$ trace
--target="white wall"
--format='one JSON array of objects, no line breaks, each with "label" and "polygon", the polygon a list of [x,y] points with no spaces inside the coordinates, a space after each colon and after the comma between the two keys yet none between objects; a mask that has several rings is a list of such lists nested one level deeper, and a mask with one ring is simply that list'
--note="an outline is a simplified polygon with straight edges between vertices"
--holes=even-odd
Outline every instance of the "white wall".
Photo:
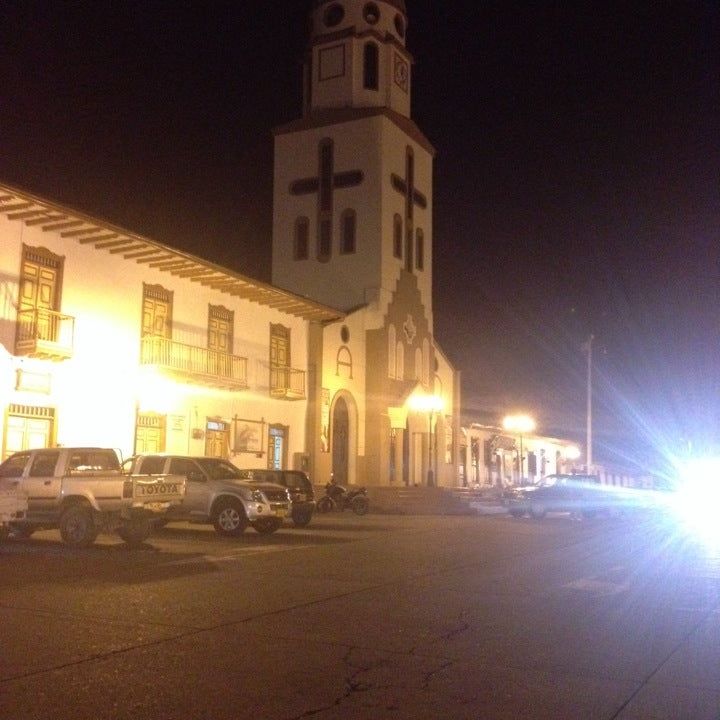
[{"label": "white wall", "polygon": [[[0,366],[0,413],[11,403],[57,407],[57,441],[64,445],[94,444],[118,447],[127,455],[133,450],[136,409],[168,414],[167,451],[203,453],[204,440],[191,440],[192,427],[204,428],[206,417],[216,416],[230,422],[234,416],[290,426],[288,464],[294,452],[304,452],[306,401],[275,400],[269,397],[269,323],[279,323],[291,328],[291,367],[307,371],[307,321],[270,308],[227,295],[93,247],[79,244],[76,240],[0,217],[0,224],[0,341],[5,348]],[[222,305],[234,311],[234,354],[248,358],[248,391],[231,392],[150,376],[139,366],[143,283],[160,285],[173,292],[173,340],[207,348],[208,304]],[[13,356],[18,282],[23,244],[45,248],[65,258],[61,311],[75,317],[74,353],[70,359],[59,362]],[[23,392],[14,389],[17,369],[50,375],[50,394]],[[183,418],[172,425],[181,429],[171,429],[170,417]]]}]

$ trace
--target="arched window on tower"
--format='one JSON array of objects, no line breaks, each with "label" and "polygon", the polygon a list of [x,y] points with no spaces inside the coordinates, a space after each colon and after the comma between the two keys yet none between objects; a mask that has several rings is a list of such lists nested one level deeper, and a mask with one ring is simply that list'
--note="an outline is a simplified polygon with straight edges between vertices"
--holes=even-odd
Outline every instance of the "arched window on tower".
[{"label": "arched window on tower", "polygon": [[340,250],[341,254],[351,254],[356,252],[356,214],[354,210],[349,209],[344,211],[341,217],[341,246]]},{"label": "arched window on tower", "polygon": [[405,363],[404,346],[402,342],[397,342],[396,365],[396,379],[402,380],[404,379],[405,371],[404,372]]},{"label": "arched window on tower", "polygon": [[402,259],[402,232],[403,234],[402,218],[399,214],[395,214],[393,224],[393,254],[395,258]]},{"label": "arched window on tower", "polygon": [[428,338],[424,338],[422,344],[423,362],[423,373],[422,380],[425,385],[429,385],[430,377],[430,344]]},{"label": "arched window on tower", "polygon": [[414,379],[422,381],[423,377],[422,352],[419,347],[415,349],[415,374]]},{"label": "arched window on tower", "polygon": [[378,90],[379,84],[379,50],[377,45],[373,42],[367,42],[364,47],[364,89]]},{"label": "arched window on tower", "polygon": [[397,343],[395,326],[391,324],[388,328],[388,377],[392,379],[396,379],[396,359]]},{"label": "arched window on tower", "polygon": [[308,259],[309,253],[309,219],[306,217],[298,217],[295,222],[294,241],[294,260],[304,260]]}]

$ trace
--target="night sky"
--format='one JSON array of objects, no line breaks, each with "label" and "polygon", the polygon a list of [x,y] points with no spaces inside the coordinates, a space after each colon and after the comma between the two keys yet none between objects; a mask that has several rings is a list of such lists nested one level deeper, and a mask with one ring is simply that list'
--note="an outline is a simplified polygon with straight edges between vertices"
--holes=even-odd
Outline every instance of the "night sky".
[{"label": "night sky", "polygon": [[[595,457],[630,461],[692,441],[695,450],[720,442],[720,107],[720,4],[714,0],[666,2],[448,2],[408,0],[408,46],[414,57],[413,118],[436,148],[434,253],[436,334],[445,352],[462,372],[465,413],[493,423],[512,409],[535,415],[541,432],[585,439],[586,362],[580,346],[593,333]],[[258,2],[10,2],[3,4],[0,27],[0,179],[264,280],[270,280],[272,171],[272,128],[301,115],[301,69],[310,0],[262,0]]]}]

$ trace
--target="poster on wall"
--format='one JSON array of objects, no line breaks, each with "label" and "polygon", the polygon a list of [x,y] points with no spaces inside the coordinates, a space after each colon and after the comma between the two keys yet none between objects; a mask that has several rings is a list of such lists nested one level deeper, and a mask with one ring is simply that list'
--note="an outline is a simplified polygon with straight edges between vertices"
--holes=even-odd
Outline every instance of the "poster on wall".
[{"label": "poster on wall", "polygon": [[250,453],[261,454],[263,451],[264,428],[265,424],[264,420],[259,421],[237,418],[234,418],[234,452],[239,453]]},{"label": "poster on wall", "polygon": [[330,390],[326,388],[321,388],[321,430],[320,434],[321,452],[325,453],[329,453],[329,430],[330,408]]}]

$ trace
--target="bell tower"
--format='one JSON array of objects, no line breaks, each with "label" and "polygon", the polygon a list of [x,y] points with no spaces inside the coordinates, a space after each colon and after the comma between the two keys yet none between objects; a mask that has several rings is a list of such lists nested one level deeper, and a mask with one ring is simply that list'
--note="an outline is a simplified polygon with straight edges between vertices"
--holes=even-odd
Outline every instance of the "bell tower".
[{"label": "bell tower", "polygon": [[275,130],[273,249],[272,283],[345,312],[373,302],[383,315],[403,273],[410,275],[419,292],[431,329],[432,323],[432,180],[434,149],[410,117],[412,69],[412,58],[406,48],[407,13],[404,0],[312,0],[309,38],[304,61],[304,98],[301,118]]},{"label": "bell tower", "polygon": [[339,108],[387,107],[406,117],[410,115],[411,58],[405,47],[407,20],[404,0],[379,0],[372,2],[345,0],[315,0],[311,20],[310,42],[305,63],[304,88],[304,114],[308,116],[323,110]]}]

